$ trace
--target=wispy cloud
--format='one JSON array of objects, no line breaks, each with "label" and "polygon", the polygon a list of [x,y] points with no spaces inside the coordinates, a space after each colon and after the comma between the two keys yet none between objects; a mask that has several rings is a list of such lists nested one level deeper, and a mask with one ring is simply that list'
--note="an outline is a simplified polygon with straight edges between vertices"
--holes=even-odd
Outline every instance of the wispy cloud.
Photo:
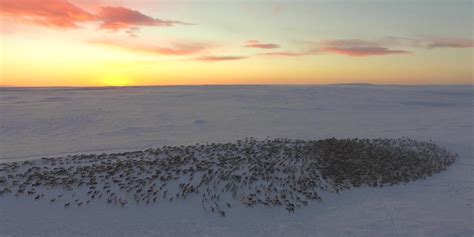
[{"label": "wispy cloud", "polygon": [[395,54],[406,54],[411,52],[405,50],[391,49],[383,45],[379,42],[373,41],[367,41],[355,39],[345,39],[341,40],[328,40],[317,42],[309,42],[305,41],[304,44],[306,48],[299,51],[284,51],[263,53],[259,55],[275,56],[296,57],[316,55],[325,54],[337,54],[356,57],[377,56]]},{"label": "wispy cloud", "polygon": [[262,53],[259,55],[274,56],[293,57],[307,56],[321,54],[321,52],[319,48],[310,48],[312,49],[308,49],[300,51],[282,51],[272,52]]},{"label": "wispy cloud", "polygon": [[101,22],[101,28],[106,29],[114,30],[127,29],[133,28],[139,26],[158,26],[165,27],[174,26],[178,24],[188,24],[180,21],[163,20],[156,18],[151,17],[144,14],[138,11],[123,7],[101,7],[101,11],[98,16]]},{"label": "wispy cloud", "polygon": [[474,47],[474,40],[466,38],[446,37],[424,37],[420,38],[400,37],[390,36],[392,37],[386,37],[377,41],[382,44],[394,46],[398,46],[418,48],[432,49],[439,48],[467,48]]},{"label": "wispy cloud", "polygon": [[290,57],[303,56],[310,55],[304,52],[299,52],[283,51],[279,51],[281,52],[276,52],[262,53],[259,55],[274,56],[281,56]]},{"label": "wispy cloud", "polygon": [[172,47],[162,47],[151,44],[141,43],[134,43],[122,41],[114,40],[103,39],[99,40],[91,40],[86,42],[92,44],[101,45],[109,47],[114,47],[137,52],[153,54],[162,55],[175,56],[179,56],[192,55],[204,52],[209,49],[213,47],[213,45],[206,43],[186,42],[176,43],[172,43]]},{"label": "wispy cloud", "polygon": [[272,13],[277,15],[278,14],[281,12],[282,8],[282,6],[280,5],[273,5],[272,8]]},{"label": "wispy cloud", "polygon": [[229,61],[240,60],[248,58],[249,57],[239,56],[201,56],[203,57],[198,57],[194,59],[198,61],[210,62],[225,61]]},{"label": "wispy cloud", "polygon": [[360,57],[377,56],[403,54],[411,54],[411,50],[407,50],[404,48],[421,48],[425,49],[448,48],[469,48],[474,47],[474,40],[463,38],[444,37],[432,38],[420,38],[398,37],[391,36],[372,40],[349,39],[326,40],[317,42],[307,41],[299,41],[306,48],[299,51],[283,51],[263,53],[259,55],[275,56],[296,57],[315,55],[318,54],[336,54],[355,57]]},{"label": "wispy cloud", "polygon": [[410,53],[409,51],[403,50],[390,49],[379,44],[379,42],[371,41],[367,41],[355,39],[349,39],[347,40],[330,40],[324,41],[320,43],[321,47],[321,52],[332,53],[350,56],[355,56],[359,57],[368,56],[373,56],[393,54],[403,54]]},{"label": "wispy cloud", "polygon": [[419,44],[429,49],[438,48],[467,48],[474,47],[474,40],[470,39],[454,38],[434,38],[430,39],[420,40]]},{"label": "wispy cloud", "polygon": [[338,54],[350,56],[356,56],[360,57],[367,56],[375,56],[379,55],[396,54],[405,54],[410,53],[409,51],[401,50],[393,50],[383,47],[360,47],[350,48],[332,47],[328,47],[330,48],[325,48],[321,50],[325,52]]},{"label": "wispy cloud", "polygon": [[248,40],[250,41],[246,41],[244,47],[252,48],[269,49],[273,49],[281,47],[277,44],[269,43],[262,43],[257,40]]}]

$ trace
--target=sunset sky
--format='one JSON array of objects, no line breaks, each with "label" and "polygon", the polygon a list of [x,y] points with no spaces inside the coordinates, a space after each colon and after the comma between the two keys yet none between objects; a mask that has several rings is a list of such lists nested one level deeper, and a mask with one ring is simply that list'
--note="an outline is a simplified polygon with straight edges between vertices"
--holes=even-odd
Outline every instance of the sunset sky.
[{"label": "sunset sky", "polygon": [[1,39],[0,60],[0,86],[109,86],[154,85],[239,84],[317,84],[340,83],[420,84],[473,84],[473,1],[444,0],[352,0],[261,1],[213,0],[207,1],[109,0],[0,0]]}]

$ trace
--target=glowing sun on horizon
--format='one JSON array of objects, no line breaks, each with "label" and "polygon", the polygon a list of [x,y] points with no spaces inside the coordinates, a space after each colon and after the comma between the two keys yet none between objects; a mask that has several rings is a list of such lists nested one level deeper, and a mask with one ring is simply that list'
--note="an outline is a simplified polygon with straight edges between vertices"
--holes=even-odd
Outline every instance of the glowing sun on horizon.
[{"label": "glowing sun on horizon", "polygon": [[112,73],[104,76],[103,80],[102,78],[102,83],[107,86],[127,86],[132,84],[132,82],[129,78],[124,75],[120,74]]}]

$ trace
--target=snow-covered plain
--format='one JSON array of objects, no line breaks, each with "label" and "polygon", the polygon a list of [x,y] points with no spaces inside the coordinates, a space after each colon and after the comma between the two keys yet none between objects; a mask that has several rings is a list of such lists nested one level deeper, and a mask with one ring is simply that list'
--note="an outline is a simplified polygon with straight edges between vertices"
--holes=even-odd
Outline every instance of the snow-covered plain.
[{"label": "snow-covered plain", "polygon": [[473,86],[438,86],[432,87],[408,86],[234,86],[113,88],[95,89],[26,89],[4,88],[0,90],[0,163],[71,154],[109,152],[143,149],[168,145],[182,145],[207,142],[227,142],[251,136],[258,138],[274,137],[316,139],[335,137],[393,138],[405,136],[421,140],[430,140],[459,155],[456,162],[445,171],[425,180],[384,188],[357,188],[337,194],[328,194],[322,203],[314,202],[292,214],[281,208],[250,207],[236,206],[226,218],[202,210],[198,200],[189,199],[147,206],[137,205],[122,208],[98,203],[81,208],[70,208],[22,197],[0,196],[0,236],[473,236],[473,212],[474,164],[473,159]]}]

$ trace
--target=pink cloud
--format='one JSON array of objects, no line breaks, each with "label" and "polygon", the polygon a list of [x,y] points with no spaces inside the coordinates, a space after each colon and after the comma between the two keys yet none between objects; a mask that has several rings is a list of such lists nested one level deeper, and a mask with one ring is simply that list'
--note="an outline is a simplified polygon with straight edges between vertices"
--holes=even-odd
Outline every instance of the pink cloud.
[{"label": "pink cloud", "polygon": [[[106,39],[96,40],[86,41],[87,43],[92,44],[99,45],[127,50],[131,51],[136,52],[159,55],[166,56],[186,56],[203,54],[207,54],[216,46],[208,43],[190,42],[186,42],[172,43],[170,47],[166,47],[158,46],[150,44],[142,43],[133,43],[122,41]],[[230,61],[245,59],[249,57],[239,56],[231,56],[227,55],[223,56],[216,56],[208,55],[206,56],[199,56],[191,59],[193,60],[207,62]]]},{"label": "pink cloud", "polygon": [[225,61],[229,61],[238,60],[246,59],[248,57],[238,56],[205,56],[201,57],[195,58],[195,60],[207,62]]},{"label": "pink cloud", "polygon": [[25,22],[46,26],[62,28],[77,28],[79,23],[84,22],[94,21],[96,16],[76,6],[65,0],[44,0],[40,1],[36,0],[0,0],[0,14]]},{"label": "pink cloud", "polygon": [[249,44],[255,44],[260,42],[257,40],[247,40],[246,43]]},{"label": "pink cloud", "polygon": [[246,41],[246,43],[244,47],[252,48],[269,49],[273,49],[281,47],[277,44],[267,43],[261,43],[257,40],[248,40],[250,41]]},{"label": "pink cloud", "polygon": [[124,49],[137,52],[147,53],[161,55],[178,56],[191,55],[201,53],[213,47],[212,45],[203,43],[186,42],[184,43],[174,43],[172,47],[160,47],[155,45],[139,43],[130,43],[121,41],[111,40],[90,40],[92,41],[87,41],[88,43],[113,47]]}]

